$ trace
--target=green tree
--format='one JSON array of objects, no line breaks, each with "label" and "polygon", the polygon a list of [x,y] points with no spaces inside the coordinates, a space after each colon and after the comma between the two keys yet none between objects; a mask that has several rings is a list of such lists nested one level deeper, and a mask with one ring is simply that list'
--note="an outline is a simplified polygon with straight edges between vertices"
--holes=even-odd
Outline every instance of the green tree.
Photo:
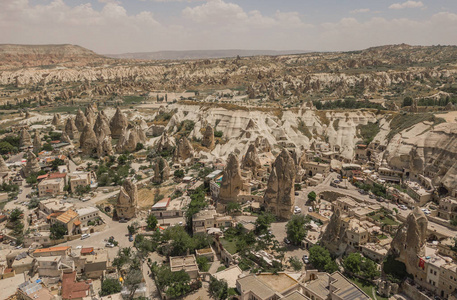
[{"label": "green tree", "polygon": [[51,240],[55,240],[62,239],[67,233],[67,227],[63,224],[59,222],[55,222],[57,223],[52,224],[50,228],[50,238]]},{"label": "green tree", "polygon": [[143,149],[144,149],[144,145],[141,143],[137,143],[135,151],[139,151]]},{"label": "green tree", "polygon": [[30,176],[26,178],[26,183],[30,185],[32,185],[36,183],[37,183],[37,175],[35,174],[34,174],[30,175]]},{"label": "green tree", "polygon": [[208,272],[210,267],[210,265],[208,260],[205,256],[201,256],[196,259],[196,261],[197,263],[200,271],[203,272]]},{"label": "green tree", "polygon": [[317,195],[316,194],[314,191],[312,191],[306,196],[308,197],[308,201],[313,202],[317,201],[316,200]]},{"label": "green tree", "polygon": [[286,226],[287,238],[295,245],[300,245],[301,241],[306,237],[307,233],[306,226],[309,222],[308,218],[307,220],[303,215],[294,215],[291,220],[290,219]]},{"label": "green tree", "polygon": [[449,223],[453,226],[457,226],[457,217],[453,217],[455,218],[450,219]]},{"label": "green tree", "polygon": [[413,99],[412,98],[408,96],[409,97],[405,97],[403,100],[402,107],[409,106],[411,106],[413,102]]},{"label": "green tree", "polygon": [[52,170],[56,171],[57,169],[58,171],[58,166],[65,165],[65,164],[64,160],[58,158],[54,160],[53,160],[51,164]]},{"label": "green tree", "polygon": [[220,300],[224,300],[228,298],[228,285],[226,281],[224,280],[219,280],[211,275],[209,286],[209,292],[211,296],[215,299]]},{"label": "green tree", "polygon": [[124,154],[121,154],[118,158],[118,162],[120,165],[124,165],[128,160],[128,156]]},{"label": "green tree", "polygon": [[176,170],[174,172],[174,176],[177,178],[184,178],[185,174],[183,170],[181,169]]},{"label": "green tree", "polygon": [[14,222],[20,219],[22,214],[23,214],[23,211],[21,209],[17,208],[16,208],[12,210],[10,214],[9,219],[10,222]]},{"label": "green tree", "polygon": [[141,283],[143,279],[143,275],[141,271],[138,267],[131,266],[131,267],[124,278],[124,285],[128,290],[130,293],[129,299],[133,299],[133,297],[136,291]]},{"label": "green tree", "polygon": [[290,257],[289,260],[289,262],[293,269],[297,272],[301,270],[303,266],[303,264],[298,258],[294,257]]},{"label": "green tree", "polygon": [[186,294],[190,291],[190,276],[183,270],[176,272],[172,272],[168,266],[163,266],[159,267],[155,265],[150,269],[152,269],[156,282],[158,288],[166,293],[168,297],[176,298],[180,297]]},{"label": "green tree", "polygon": [[354,274],[359,274],[361,270],[362,260],[362,256],[358,253],[351,253],[344,259],[343,264],[344,269],[348,272]]},{"label": "green tree", "polygon": [[256,219],[255,223],[255,227],[254,232],[258,235],[267,233],[267,232],[270,227],[271,223],[275,221],[275,216],[269,213],[263,213]]},{"label": "green tree", "polygon": [[196,190],[190,195],[191,201],[188,206],[186,212],[185,216],[186,218],[186,224],[188,231],[192,231],[192,222],[193,216],[197,213],[202,209],[207,206],[207,202],[205,198],[205,190],[202,188],[200,188]]},{"label": "green tree", "polygon": [[1,141],[0,144],[0,154],[16,153],[18,150],[18,148],[5,141]]},{"label": "green tree", "polygon": [[237,202],[232,201],[228,203],[227,202],[226,211],[229,213],[233,212],[238,211],[241,209],[241,205]]},{"label": "green tree", "polygon": [[128,232],[129,235],[133,235],[137,232],[137,228],[133,222],[132,224],[127,226]]},{"label": "green tree", "polygon": [[77,194],[81,196],[86,193],[90,192],[91,188],[90,189],[90,185],[80,185],[76,187],[75,192]]},{"label": "green tree", "polygon": [[156,215],[150,214],[147,219],[147,229],[151,230],[155,230],[157,226],[158,222],[157,218],[154,216]]},{"label": "green tree", "polygon": [[118,280],[114,279],[106,278],[102,283],[101,289],[99,294],[101,295],[99,296],[105,296],[118,293],[120,292],[122,287],[121,286],[120,282]]},{"label": "green tree", "polygon": [[331,257],[329,251],[325,248],[321,246],[316,245],[309,249],[309,260],[311,264],[319,270],[321,271],[325,271],[329,273],[331,273],[339,269],[336,263]]},{"label": "green tree", "polygon": [[132,252],[130,247],[126,247],[124,248],[120,248],[117,255],[114,259],[112,263],[112,265],[116,267],[119,271],[125,264],[129,263],[132,255]]},{"label": "green tree", "polygon": [[53,151],[54,149],[50,143],[46,143],[42,146],[42,150],[47,151]]},{"label": "green tree", "polygon": [[317,196],[315,192],[313,191],[311,191],[308,195],[308,200],[311,204],[314,210],[315,210],[316,200]]},{"label": "green tree", "polygon": [[371,280],[372,280],[380,275],[380,272],[378,271],[377,264],[373,261],[371,259],[365,258],[364,262],[361,267],[362,275],[362,276]]}]

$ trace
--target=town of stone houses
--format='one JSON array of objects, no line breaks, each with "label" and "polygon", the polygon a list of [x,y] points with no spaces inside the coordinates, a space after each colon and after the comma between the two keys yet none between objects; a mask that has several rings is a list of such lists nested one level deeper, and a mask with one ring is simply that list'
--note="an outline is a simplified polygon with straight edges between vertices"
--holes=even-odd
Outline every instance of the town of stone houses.
[{"label": "town of stone houses", "polygon": [[453,46],[411,46],[405,44],[375,47],[353,52],[318,52],[289,55],[156,60],[107,57],[75,45],[0,45],[0,298],[11,300],[173,299],[302,300],[361,300],[368,299],[457,300],[457,48]]}]

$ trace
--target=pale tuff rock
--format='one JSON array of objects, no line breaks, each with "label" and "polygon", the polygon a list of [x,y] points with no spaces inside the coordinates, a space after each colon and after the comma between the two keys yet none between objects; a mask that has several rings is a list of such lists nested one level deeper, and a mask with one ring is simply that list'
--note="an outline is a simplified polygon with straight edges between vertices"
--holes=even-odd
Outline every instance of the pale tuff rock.
[{"label": "pale tuff rock", "polygon": [[409,214],[405,223],[401,225],[392,241],[390,250],[397,258],[399,260],[405,263],[408,273],[415,274],[413,270],[419,268],[419,261],[418,257],[423,257],[425,254],[425,249],[428,220],[421,208],[415,207],[413,211]]},{"label": "pale tuff rock", "polygon": [[98,141],[95,133],[92,127],[92,125],[88,124],[87,124],[84,129],[81,135],[80,140],[80,147],[83,154],[87,155],[91,155],[97,153],[98,145]]},{"label": "pale tuff rock", "polygon": [[128,120],[124,113],[123,113],[119,107],[118,106],[115,113],[110,122],[110,130],[113,138],[119,138],[121,135],[124,129],[127,128],[128,124]]},{"label": "pale tuff rock", "polygon": [[32,139],[27,129],[23,128],[20,132],[19,137],[19,145],[22,149],[22,147],[27,147],[32,146]]},{"label": "pale tuff rock", "polygon": [[58,114],[54,114],[52,121],[52,125],[56,126],[60,125],[61,119],[61,118],[60,114],[56,113]]},{"label": "pale tuff rock", "polygon": [[156,146],[157,152],[160,153],[164,151],[173,151],[176,145],[175,144],[174,138],[170,137],[166,131],[162,134],[162,135],[158,141],[155,146]]},{"label": "pale tuff rock", "polygon": [[410,169],[413,175],[433,174],[433,184],[437,186],[444,186],[449,192],[457,188],[457,164],[455,160],[457,156],[457,123],[442,123],[433,127],[429,124],[419,123],[413,127],[409,128],[393,137],[386,149],[384,156],[388,164],[393,167],[400,169]]},{"label": "pale tuff rock", "polygon": [[22,173],[25,178],[30,176],[31,174],[39,172],[41,169],[41,168],[38,161],[36,156],[33,152],[29,151],[27,153],[27,161],[25,166],[23,167],[22,172]]},{"label": "pale tuff rock", "polygon": [[114,152],[112,146],[112,140],[110,136],[106,136],[106,137],[98,142],[97,149],[97,153],[98,157],[101,157],[114,155]]},{"label": "pale tuff rock", "polygon": [[10,172],[9,171],[9,169],[2,156],[0,154],[0,173]]},{"label": "pale tuff rock", "polygon": [[241,172],[239,162],[236,156],[232,152],[228,158],[226,165],[224,169],[220,188],[219,199],[222,202],[236,202],[239,195],[243,188],[243,181],[241,176]]},{"label": "pale tuff rock", "polygon": [[132,183],[131,179],[126,179],[123,184],[120,190],[116,205],[116,213],[119,218],[125,218],[129,219],[136,216],[136,212],[138,200],[138,192],[136,184]]},{"label": "pale tuff rock", "polygon": [[109,124],[108,119],[104,113],[103,111],[102,111],[98,113],[97,118],[94,125],[94,131],[98,139],[104,139],[104,137],[112,135],[111,134],[110,128]]},{"label": "pale tuff rock", "polygon": [[280,218],[289,219],[292,215],[292,211],[295,201],[294,189],[295,177],[295,166],[293,160],[288,151],[284,149],[278,156],[272,166],[272,170],[269,179],[264,197],[264,201],[267,211],[271,212]]},{"label": "pale tuff rock", "polygon": [[176,162],[185,161],[194,157],[194,149],[192,145],[188,139],[185,136],[180,139],[179,140],[176,146],[174,155],[173,157],[173,161]]},{"label": "pale tuff rock", "polygon": [[65,131],[70,138],[73,139],[78,139],[79,137],[79,132],[77,128],[73,119],[74,118],[69,117],[66,122],[65,129]]},{"label": "pale tuff rock", "polygon": [[35,134],[33,142],[33,152],[37,153],[40,152],[40,151],[42,147],[41,135],[39,131],[36,131]]},{"label": "pale tuff rock", "polygon": [[446,105],[445,109],[448,111],[452,111],[455,110],[455,105],[451,102],[450,102]]},{"label": "pale tuff rock", "polygon": [[71,145],[72,143],[70,138],[66,132],[64,131],[63,130],[60,140],[61,142],[68,143]]},{"label": "pale tuff rock", "polygon": [[215,145],[214,130],[212,126],[208,125],[207,126],[203,135],[202,142],[202,146],[203,146],[211,150],[213,149]]},{"label": "pale tuff rock", "polygon": [[147,140],[146,139],[144,132],[137,126],[133,126],[135,127],[124,129],[122,134],[115,148],[117,153],[131,152],[135,151],[136,147],[138,143],[143,143]]},{"label": "pale tuff rock", "polygon": [[147,130],[149,126],[148,125],[144,119],[141,119],[138,125],[139,125],[140,128],[144,131],[146,131]]},{"label": "pale tuff rock", "polygon": [[271,150],[271,146],[269,142],[266,138],[262,137],[258,136],[260,137],[257,137],[254,143],[255,147],[258,151],[262,153],[266,152],[270,152]]},{"label": "pale tuff rock", "polygon": [[329,222],[322,236],[321,241],[324,246],[332,253],[336,253],[339,252],[339,248],[341,244],[346,242],[346,231],[343,224],[341,217],[341,213],[339,209],[336,209],[331,217]]},{"label": "pale tuff rock", "polygon": [[78,111],[75,118],[75,124],[78,130],[78,131],[82,132],[84,128],[87,124],[88,122],[86,117],[80,108]]},{"label": "pale tuff rock", "polygon": [[170,175],[170,168],[168,163],[165,159],[161,157],[157,157],[155,160],[154,165],[154,175],[152,179],[152,182],[160,184],[169,179]]},{"label": "pale tuff rock", "polygon": [[97,107],[94,105],[90,104],[86,107],[85,111],[85,115],[88,123],[89,123],[92,125],[94,125],[96,118]]},{"label": "pale tuff rock", "polygon": [[254,144],[251,144],[242,160],[241,167],[242,169],[249,170],[251,171],[253,175],[257,174],[258,169],[261,168],[261,163],[258,155],[257,150]]}]

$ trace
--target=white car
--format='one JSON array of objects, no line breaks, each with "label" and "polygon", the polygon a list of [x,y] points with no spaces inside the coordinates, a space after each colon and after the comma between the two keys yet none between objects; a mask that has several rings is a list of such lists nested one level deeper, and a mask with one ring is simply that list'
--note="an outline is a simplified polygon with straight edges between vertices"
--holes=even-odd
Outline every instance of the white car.
[{"label": "white car", "polygon": [[312,207],[308,207],[308,212],[313,212],[313,208]]},{"label": "white car", "polygon": [[106,242],[105,247],[112,248],[116,247],[115,246],[115,245],[111,243],[107,243]]},{"label": "white car", "polygon": [[409,209],[404,205],[400,205],[400,209],[405,210]]},{"label": "white car", "polygon": [[82,249],[82,246],[80,245],[75,247],[77,248],[75,249]]},{"label": "white car", "polygon": [[85,239],[90,237],[90,234],[82,234],[81,236],[81,240]]},{"label": "white car", "polygon": [[301,209],[300,208],[296,208],[294,211],[295,214],[297,214],[301,213]]}]

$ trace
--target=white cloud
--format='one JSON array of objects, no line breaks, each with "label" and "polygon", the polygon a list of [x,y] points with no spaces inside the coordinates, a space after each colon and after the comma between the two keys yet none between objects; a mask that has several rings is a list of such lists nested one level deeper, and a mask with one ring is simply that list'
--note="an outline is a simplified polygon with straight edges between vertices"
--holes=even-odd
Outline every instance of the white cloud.
[{"label": "white cloud", "polygon": [[353,14],[366,13],[370,12],[370,9],[368,8],[363,8],[359,9],[353,10],[349,13]]},{"label": "white cloud", "polygon": [[457,44],[457,14],[443,11],[417,21],[405,18],[390,19],[385,17],[377,17],[362,21],[355,15],[332,22],[311,24],[304,22],[303,16],[293,11],[278,11],[267,15],[258,10],[245,11],[240,5],[221,0],[212,0],[183,9],[180,15],[171,16],[162,23],[158,22],[153,11],[146,10],[132,15],[122,3],[114,1],[105,2],[101,9],[97,9],[86,0],[81,4],[74,6],[67,4],[62,0],[52,0],[43,4],[33,4],[27,0],[0,1],[0,43],[40,44],[61,43],[77,44],[100,53],[113,53],[167,50],[210,49],[265,49],[340,50],[348,50],[361,49],[377,45],[404,43],[421,45],[440,44]]},{"label": "white cloud", "polygon": [[424,7],[424,3],[423,5],[422,1],[412,1],[411,0],[401,3],[395,3],[389,6],[389,9],[396,9],[413,8],[419,8]]}]

